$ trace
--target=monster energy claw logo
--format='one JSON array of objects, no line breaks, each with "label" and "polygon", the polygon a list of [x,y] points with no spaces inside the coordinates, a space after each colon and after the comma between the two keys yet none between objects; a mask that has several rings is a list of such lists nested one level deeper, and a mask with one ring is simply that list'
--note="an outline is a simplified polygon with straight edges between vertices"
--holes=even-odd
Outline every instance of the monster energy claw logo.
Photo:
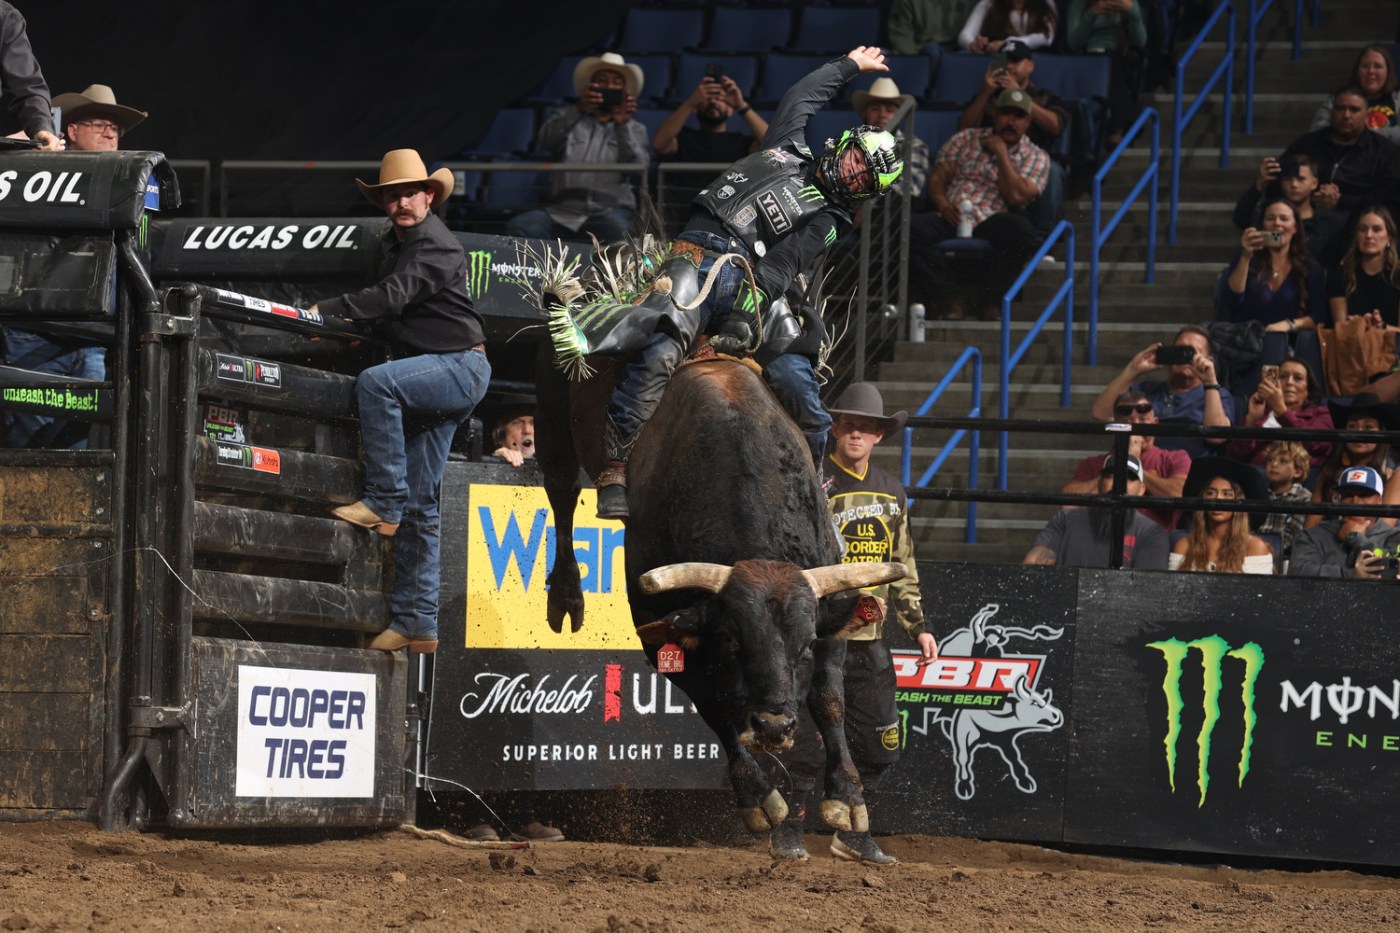
[{"label": "monster energy claw logo", "polygon": [[825,200],[824,196],[820,189],[813,185],[807,185],[800,188],[798,194],[804,201],[813,202]]},{"label": "monster energy claw logo", "polygon": [[476,250],[468,253],[469,265],[468,288],[470,295],[474,298],[478,298],[484,295],[489,288],[492,268],[492,252],[484,250]]},{"label": "monster energy claw logo", "polygon": [[1238,785],[1241,789],[1249,771],[1254,729],[1257,722],[1255,707],[1255,686],[1265,661],[1264,653],[1258,644],[1249,642],[1234,650],[1220,635],[1211,636],[1186,642],[1174,638],[1150,643],[1146,646],[1160,651],[1166,662],[1163,690],[1167,707],[1167,729],[1164,741],[1169,783],[1174,794],[1178,744],[1185,705],[1181,691],[1181,681],[1185,661],[1193,649],[1200,653],[1202,669],[1202,724],[1196,740],[1198,754],[1197,781],[1199,792],[1198,808],[1204,805],[1210,782],[1210,765],[1213,732],[1220,718],[1220,700],[1224,676],[1224,662],[1227,657],[1242,662],[1241,687],[1243,730],[1238,767]]}]

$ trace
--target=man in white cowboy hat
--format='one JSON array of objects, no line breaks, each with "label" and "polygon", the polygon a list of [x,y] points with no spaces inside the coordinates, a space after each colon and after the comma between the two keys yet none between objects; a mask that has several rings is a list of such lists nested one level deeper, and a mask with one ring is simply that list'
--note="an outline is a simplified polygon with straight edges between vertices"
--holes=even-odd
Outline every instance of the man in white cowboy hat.
[{"label": "man in white cowboy hat", "polygon": [[62,127],[69,149],[73,151],[114,151],[118,149],[120,138],[146,118],[148,113],[118,103],[113,90],[107,85],[91,84],[80,93],[65,93],[54,98],[53,105],[61,109]]},{"label": "man in white cowboy hat", "polygon": [[[93,84],[82,92],[61,94],[53,99],[53,106],[61,109],[64,135],[69,151],[116,151],[121,134],[145,119],[147,113],[117,104],[115,96],[109,86]],[[83,345],[12,327],[5,327],[5,363],[25,369],[83,379],[101,380],[105,378],[105,347]],[[4,416],[6,446],[19,448],[56,446],[80,449],[87,447],[87,434],[71,437],[70,425],[78,426],[66,420],[7,411]]]},{"label": "man in white cowboy hat", "polygon": [[[880,76],[875,79],[867,90],[856,90],[852,96],[853,107],[864,123],[878,127],[891,129],[899,145],[899,152],[903,152],[903,129],[887,127],[890,121],[905,102],[914,100],[912,95],[902,93],[894,80],[886,76]],[[912,144],[910,157],[905,160],[904,172],[894,188],[900,193],[907,189],[913,192],[913,197],[921,200],[930,167],[930,152],[928,144],[916,136]]]},{"label": "man in white cowboy hat", "polygon": [[368,288],[322,301],[312,309],[362,322],[390,346],[393,360],[363,370],[356,384],[364,463],[363,499],[332,510],[336,517],[386,536],[396,536],[390,625],[369,644],[370,648],[431,653],[438,645],[439,543],[439,488],[453,436],[486,392],[492,372],[485,353],[483,324],[467,291],[468,263],[459,242],[432,210],[452,193],[453,175],[446,167],[429,174],[417,151],[401,148],[384,154],[377,185],[355,180],[364,197],[384,209],[390,221],[382,242],[386,275]]},{"label": "man in white cowboy hat", "polygon": [[[647,163],[650,157],[645,126],[632,119],[643,83],[643,71],[614,52],[584,58],[575,68],[573,82],[578,99],[577,104],[556,109],[541,127],[537,139],[538,147],[564,163]],[[550,174],[552,193],[544,207],[523,212],[509,219],[505,228],[507,235],[541,239],[587,239],[590,233],[605,243],[626,237],[636,205],[636,178],[616,172],[565,172]]]},{"label": "man in white cowboy hat", "polygon": [[[827,460],[824,488],[837,534],[844,543],[843,563],[899,561],[907,572],[902,580],[863,592],[886,604],[921,652],[920,666],[937,659],[937,640],[926,628],[904,489],[898,478],[870,461],[874,449],[888,434],[901,430],[908,415],[903,410],[887,416],[878,387],[868,383],[852,383],[828,409],[833,417],[833,449]],[[877,792],[882,774],[899,759],[899,714],[895,701],[896,682],[891,654],[883,639],[883,624],[877,620],[844,642],[846,655],[843,667],[846,735],[867,801]],[[803,716],[793,751],[782,756],[795,789],[791,799],[804,800],[822,772],[824,757],[813,721]],[[897,860],[884,852],[868,832],[838,831],[829,848],[838,858],[875,864],[894,864]],[[807,859],[803,842],[803,808],[799,805],[770,834],[770,849],[777,858]]]},{"label": "man in white cowboy hat", "polygon": [[54,132],[48,88],[28,40],[24,17],[13,5],[0,0],[0,136],[14,135],[37,141],[41,150],[56,151],[63,149],[61,139]]}]

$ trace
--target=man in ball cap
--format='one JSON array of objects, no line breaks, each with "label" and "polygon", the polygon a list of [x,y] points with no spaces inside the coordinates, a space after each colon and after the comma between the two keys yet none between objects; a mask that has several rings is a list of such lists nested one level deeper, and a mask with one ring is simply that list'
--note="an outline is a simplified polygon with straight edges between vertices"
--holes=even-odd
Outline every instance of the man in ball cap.
[{"label": "man in ball cap", "polygon": [[[1348,515],[1330,518],[1294,537],[1288,573],[1293,576],[1367,580],[1397,580],[1396,558],[1400,556],[1400,529],[1372,515]],[[1344,469],[1334,488],[1342,503],[1369,506],[1381,505],[1384,492],[1384,482],[1378,472],[1370,467],[1358,466]]]},{"label": "man in ball cap", "polygon": [[[901,626],[920,649],[922,666],[937,658],[936,637],[926,629],[914,551],[908,522],[906,493],[898,478],[871,462],[872,450],[890,433],[898,433],[908,416],[902,410],[886,416],[880,390],[870,383],[852,383],[829,409],[833,417],[833,449],[826,461],[826,477],[823,486],[838,537],[844,542],[843,563],[899,561],[907,569],[904,579],[865,591],[865,596],[888,605]],[[879,786],[881,776],[899,757],[899,715],[895,700],[896,682],[891,654],[883,638],[883,625],[878,620],[844,641],[845,731],[868,804]],[[825,762],[815,726],[803,711],[793,752],[782,757],[791,777],[794,799],[803,800],[814,786]],[[884,852],[868,832],[838,831],[829,848],[838,859],[890,865],[897,860]],[[799,804],[770,835],[770,850],[780,858],[801,859],[808,857],[803,844],[803,806]]]},{"label": "man in ball cap", "polygon": [[61,109],[63,130],[69,149],[73,151],[114,151],[119,148],[120,138],[146,118],[148,113],[118,103],[114,92],[108,85],[91,84],[80,93],[65,93],[54,98],[53,106]]},{"label": "man in ball cap", "polygon": [[967,311],[949,306],[954,277],[939,244],[954,237],[962,217],[962,205],[967,205],[974,237],[989,241],[992,248],[976,287],[970,289],[966,300],[990,319],[993,303],[1017,276],[1034,249],[1035,233],[1031,222],[1019,210],[1039,198],[1049,176],[1050,156],[1026,137],[1031,121],[1032,103],[1029,94],[1018,88],[1004,88],[993,99],[993,127],[964,129],[953,135],[938,153],[927,189],[935,210],[911,219],[909,299],[920,301],[957,320]]},{"label": "man in ball cap", "polygon": [[361,322],[389,344],[393,359],[362,371],[356,385],[364,463],[363,499],[332,511],[347,522],[396,538],[390,626],[370,643],[370,648],[428,653],[436,650],[439,584],[439,488],[449,448],[457,429],[484,395],[492,374],[485,352],[483,324],[467,292],[468,264],[459,242],[431,209],[452,194],[453,174],[443,167],[430,175],[416,150],[400,149],[384,154],[377,184],[355,181],[366,198],[384,210],[390,221],[381,243],[387,275],[367,288],[321,302],[312,309]]},{"label": "man in ball cap", "polygon": [[[1057,511],[1038,536],[1022,562],[1028,564],[1075,566],[1105,568],[1109,566],[1112,511],[1104,506],[1091,506],[1083,509],[1066,509]],[[1166,570],[1168,561],[1169,541],[1166,530],[1134,509],[1125,516],[1123,536],[1123,569]],[[1144,487],[1144,470],[1138,457],[1129,455],[1124,464],[1127,477],[1125,493],[1130,496],[1142,496]],[[1113,491],[1116,456],[1111,454],[1103,462],[1097,489],[1098,495],[1107,495]]]},{"label": "man in ball cap", "polygon": [[[647,129],[633,118],[644,81],[642,69],[614,52],[583,58],[576,67],[572,78],[578,99],[576,104],[556,109],[538,130],[537,147],[550,152],[556,160],[567,163],[647,163],[650,158]],[[627,235],[636,203],[635,178],[615,172],[567,172],[551,174],[552,194],[544,207],[519,213],[506,224],[507,235],[548,240],[558,238],[587,240],[590,233],[604,242],[621,240]]]}]

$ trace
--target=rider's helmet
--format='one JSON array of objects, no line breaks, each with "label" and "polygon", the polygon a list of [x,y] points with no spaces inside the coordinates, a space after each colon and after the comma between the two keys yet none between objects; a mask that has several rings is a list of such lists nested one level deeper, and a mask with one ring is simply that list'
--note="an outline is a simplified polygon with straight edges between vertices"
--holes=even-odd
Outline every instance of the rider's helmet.
[{"label": "rider's helmet", "polygon": [[904,163],[898,158],[898,145],[892,133],[871,125],[861,125],[828,142],[819,159],[817,176],[821,187],[827,194],[840,200],[853,201],[870,199],[887,193],[901,175]]}]

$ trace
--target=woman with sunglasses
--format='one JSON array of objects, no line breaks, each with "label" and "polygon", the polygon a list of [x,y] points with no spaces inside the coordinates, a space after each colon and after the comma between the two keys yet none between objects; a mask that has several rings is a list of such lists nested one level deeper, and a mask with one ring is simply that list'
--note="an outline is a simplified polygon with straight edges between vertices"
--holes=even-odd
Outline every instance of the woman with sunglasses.
[{"label": "woman with sunglasses", "polygon": [[[1320,383],[1307,364],[1295,357],[1289,357],[1280,363],[1276,371],[1267,370],[1258,387],[1248,400],[1248,409],[1243,427],[1282,427],[1292,429],[1332,430],[1333,426],[1330,410],[1321,401]],[[1228,453],[1232,458],[1263,467],[1268,440],[1235,440],[1229,444]],[[1312,459],[1312,471],[1314,475],[1331,452],[1331,443],[1323,441],[1303,441]]]},{"label": "woman with sunglasses", "polygon": [[[1275,570],[1274,552],[1263,539],[1251,533],[1249,513],[1206,508],[1191,513],[1187,535],[1176,542],[1168,559],[1168,570],[1222,573],[1272,574]],[[1183,492],[1186,497],[1220,501],[1267,500],[1267,487],[1261,474],[1253,468],[1227,458],[1211,457],[1194,461]]]}]

